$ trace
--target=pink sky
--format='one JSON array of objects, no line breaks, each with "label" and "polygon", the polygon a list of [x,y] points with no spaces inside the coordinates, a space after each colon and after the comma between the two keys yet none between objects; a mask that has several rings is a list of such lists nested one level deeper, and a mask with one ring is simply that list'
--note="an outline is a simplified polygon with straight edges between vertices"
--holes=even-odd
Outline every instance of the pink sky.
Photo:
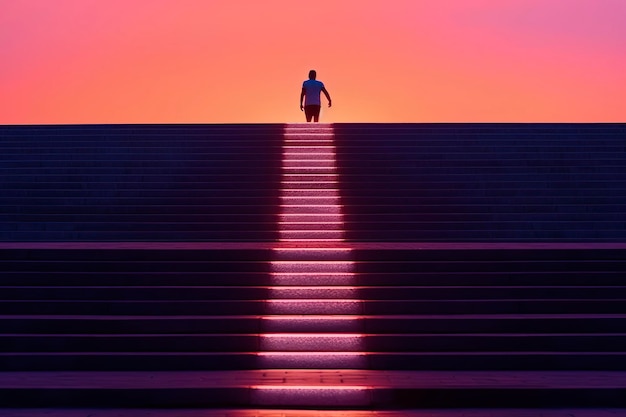
[{"label": "pink sky", "polygon": [[315,69],[333,97],[333,109],[323,109],[322,122],[454,122],[545,121],[566,122],[626,121],[626,0],[321,0],[314,2],[275,0],[0,0],[0,124],[62,123],[242,123],[303,121],[298,105],[301,84],[310,69]]}]

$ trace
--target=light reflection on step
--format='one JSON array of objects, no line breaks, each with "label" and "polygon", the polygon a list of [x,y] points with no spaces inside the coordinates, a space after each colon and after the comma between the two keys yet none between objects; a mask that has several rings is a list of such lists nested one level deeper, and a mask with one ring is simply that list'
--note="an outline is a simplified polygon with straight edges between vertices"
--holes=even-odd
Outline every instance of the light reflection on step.
[{"label": "light reflection on step", "polygon": [[[362,304],[359,300],[350,248],[344,241],[344,227],[332,125],[290,125],[285,128],[284,138],[280,212],[278,216],[279,241],[273,251],[273,259],[270,263],[272,283],[267,300],[267,315],[261,319],[264,333],[260,335],[259,367],[273,369],[361,369],[366,367],[366,355],[363,351],[362,318]],[[364,405],[368,403],[367,387],[338,385],[334,382],[292,387],[265,385],[254,387],[253,401],[257,404],[307,405],[316,404],[344,406],[349,405]]]},{"label": "light reflection on step", "polygon": [[338,222],[327,223],[319,222],[294,221],[290,222],[281,222],[279,225],[282,230],[280,231],[301,230],[339,230],[343,231],[343,225]]},{"label": "light reflection on step", "polygon": [[336,185],[334,181],[284,181],[281,183],[283,190],[295,189],[299,188],[300,189],[314,189],[318,190],[327,189],[333,189]]},{"label": "light reflection on step", "polygon": [[263,352],[259,354],[259,363],[262,368],[289,368],[296,369],[301,368],[312,369],[325,369],[366,368],[367,360],[365,353],[361,352],[282,352]]},{"label": "light reflection on step", "polygon": [[326,407],[333,406],[345,408],[351,406],[364,406],[369,404],[370,400],[370,394],[368,388],[363,386],[331,385],[314,385],[292,386],[278,385],[274,386],[268,385],[253,387],[251,400],[253,404],[265,406],[269,405],[274,406],[279,404],[285,406],[298,406],[307,407],[319,404]]},{"label": "light reflection on step", "polygon": [[317,230],[308,228],[304,230],[286,230],[279,233],[280,238],[285,240],[289,239],[308,240],[318,239],[325,240],[333,239],[334,240],[341,239],[345,236],[343,230],[323,230],[325,229]]},{"label": "light reflection on step", "polygon": [[341,300],[333,299],[312,300],[296,299],[283,299],[279,300],[268,300],[268,311],[272,314],[358,314],[361,308],[361,304],[359,300],[353,299],[345,299]]},{"label": "light reflection on step", "polygon": [[350,273],[316,273],[312,274],[306,273],[298,273],[286,272],[284,273],[273,273],[272,278],[273,284],[277,286],[282,285],[306,285],[314,280],[320,285],[350,285],[354,284],[354,274]]},{"label": "light reflection on step", "polygon": [[312,274],[319,273],[327,273],[352,272],[354,268],[354,262],[350,261],[337,260],[331,261],[310,261],[286,260],[284,261],[275,261],[271,262],[272,272],[307,272]]},{"label": "light reflection on step", "polygon": [[306,351],[329,352],[352,352],[360,350],[363,335],[351,333],[270,333],[262,335],[260,343],[262,351]]},{"label": "light reflection on step", "polygon": [[291,332],[301,332],[305,330],[319,333],[336,332],[343,332],[354,333],[362,329],[362,325],[358,316],[354,316],[302,315],[280,315],[274,316],[264,317],[263,328],[268,332],[282,333]]},{"label": "light reflection on step", "polygon": [[295,299],[340,299],[353,298],[357,297],[356,287],[316,286],[312,286],[293,286],[284,288],[280,287],[272,287],[270,290],[270,297],[278,299],[286,299],[290,298]]}]

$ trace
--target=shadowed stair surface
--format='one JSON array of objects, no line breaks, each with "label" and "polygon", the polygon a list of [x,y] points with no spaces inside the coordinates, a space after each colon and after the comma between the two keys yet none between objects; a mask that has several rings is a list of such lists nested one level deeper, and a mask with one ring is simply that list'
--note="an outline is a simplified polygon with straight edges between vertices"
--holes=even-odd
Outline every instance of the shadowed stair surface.
[{"label": "shadowed stair surface", "polygon": [[103,372],[96,375],[83,373],[6,373],[11,382],[0,384],[5,404],[19,403],[33,399],[31,406],[37,403],[39,398],[46,398],[47,403],[61,407],[90,406],[100,403],[110,407],[143,404],[148,407],[264,406],[292,406],[334,408],[343,408],[371,406],[388,408],[439,407],[483,407],[487,402],[492,407],[541,407],[548,396],[553,407],[563,407],[567,405],[589,407],[610,406],[622,406],[625,392],[626,374],[574,372],[510,372],[506,373],[474,372],[392,372],[293,370],[216,372],[208,377],[204,372],[132,373]]},{"label": "shadowed stair surface", "polygon": [[392,411],[317,410],[251,409],[197,409],[193,410],[177,409],[173,410],[163,409],[60,409],[5,409],[3,416],[8,417],[151,417],[527,417],[531,416],[552,417],[615,417],[624,415],[624,409],[506,409],[491,408],[489,409],[474,409],[452,410],[432,409]]},{"label": "shadowed stair surface", "polygon": [[[81,413],[68,408],[112,408],[207,407],[222,415],[262,415],[277,407],[287,416],[290,408],[365,409],[403,409],[402,415],[568,415],[621,415],[619,409],[593,414],[595,408],[626,408],[626,265],[626,157],[623,125],[477,124],[341,125],[216,125],[2,126],[0,215],[0,408],[0,415],[12,416],[10,407],[57,407],[50,413]],[[569,414],[543,408],[577,408]],[[500,414],[483,409],[498,407]]]},{"label": "shadowed stair surface", "polygon": [[385,124],[363,125],[340,124],[335,126],[338,155],[347,222],[347,238],[358,241],[446,241],[496,242],[501,241],[612,241],[623,242],[626,230],[623,214],[626,207],[626,124],[441,124],[395,125],[393,129]]},{"label": "shadowed stair surface", "polygon": [[276,185],[280,177],[280,148],[282,136],[282,125],[105,125],[101,126],[0,126],[3,148],[0,176],[4,182],[0,209],[1,241],[245,241],[272,240],[276,238],[275,212],[278,199]]}]

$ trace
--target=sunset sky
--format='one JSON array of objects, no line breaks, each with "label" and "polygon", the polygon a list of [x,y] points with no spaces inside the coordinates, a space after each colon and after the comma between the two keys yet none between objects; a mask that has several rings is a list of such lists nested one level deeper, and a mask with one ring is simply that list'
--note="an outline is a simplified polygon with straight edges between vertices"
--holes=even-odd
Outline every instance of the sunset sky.
[{"label": "sunset sky", "polygon": [[333,97],[333,109],[322,109],[322,122],[436,122],[563,121],[585,122],[626,121],[626,0],[251,0],[0,0],[0,124],[87,123],[258,123],[303,121],[299,106],[300,88],[310,69],[315,69]]}]

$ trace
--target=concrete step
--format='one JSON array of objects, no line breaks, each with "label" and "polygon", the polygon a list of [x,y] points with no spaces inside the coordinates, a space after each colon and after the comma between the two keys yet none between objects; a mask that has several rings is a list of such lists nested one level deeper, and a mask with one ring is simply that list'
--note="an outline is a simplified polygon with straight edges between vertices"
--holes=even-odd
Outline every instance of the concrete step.
[{"label": "concrete step", "polygon": [[[6,382],[0,386],[0,404],[4,407],[129,407],[159,408],[164,407],[242,407],[284,407],[289,406],[327,408],[446,408],[452,403],[457,407],[520,407],[527,408],[550,407],[626,407],[624,375],[620,372],[520,372],[508,371],[460,372],[344,371],[277,371],[157,372],[134,373],[120,372],[62,372],[6,373]],[[320,385],[320,375],[329,383]]]},{"label": "concrete step", "polygon": [[439,371],[522,371],[530,369],[538,371],[626,371],[626,359],[623,353],[605,352],[489,352],[372,352],[364,353],[275,352],[270,354],[255,352],[47,352],[0,353],[0,369],[4,372],[72,371],[196,371],[268,369],[344,369]]},{"label": "concrete step", "polygon": [[[172,165],[167,159],[161,160],[155,158],[149,162],[120,161],[115,155],[109,155],[110,163],[104,163],[107,159],[94,159],[100,164],[87,164],[84,160],[77,164],[53,158],[44,165],[29,154],[29,159],[22,160],[23,150],[14,148],[15,158],[9,158],[13,152],[9,151],[5,157],[12,162],[0,168],[0,175],[31,175],[43,172],[68,175],[88,173],[93,175],[110,173],[127,174],[139,173],[144,174],[158,173],[160,167],[162,172],[174,174],[189,172],[204,173],[219,169],[225,172],[242,170],[242,165],[257,169],[268,167],[267,161],[252,156],[228,155],[219,158],[214,155],[199,160],[181,161]],[[444,157],[436,155],[419,155],[410,160],[396,159],[376,159],[342,160],[341,169],[348,170],[355,167],[365,168],[372,161],[380,161],[395,168],[410,167],[418,169],[431,168],[467,168],[524,170],[529,168],[538,169],[551,168],[556,171],[560,168],[584,168],[588,170],[594,168],[598,170],[622,167],[626,155],[616,154],[602,156],[591,153],[569,154],[554,153],[550,158],[544,153],[538,159],[535,152],[518,154],[484,153],[480,157],[463,154]],[[296,155],[282,163],[283,168],[302,169],[313,166],[324,167],[335,166],[334,159],[322,159],[322,156],[311,156],[303,152],[301,157]],[[39,158],[48,158],[45,153]],[[137,152],[142,151],[140,147]]]},{"label": "concrete step", "polygon": [[28,225],[10,224],[0,228],[1,232],[25,232],[44,231],[53,232],[66,231],[99,232],[115,232],[119,231],[122,234],[130,232],[141,232],[145,233],[156,232],[161,232],[169,230],[173,232],[190,232],[204,230],[214,230],[217,232],[244,232],[249,231],[252,233],[264,229],[271,229],[271,225],[266,222],[244,222],[242,223],[232,222],[230,231],[227,227],[228,223],[221,224],[215,221],[203,221],[193,222],[183,218],[177,221],[137,222],[120,222],[108,221],[103,218],[102,221],[84,221],[82,224],[74,222],[56,222],[52,221],[44,222],[34,222]]},{"label": "concrete step", "polygon": [[[98,142],[90,142],[88,138],[78,138],[74,140],[57,140],[53,144],[43,143],[39,140],[25,141],[5,141],[7,151],[18,157],[20,161],[31,162],[33,166],[60,166],[60,161],[66,161],[73,166],[93,166],[89,162],[108,162],[113,166],[137,163],[132,166],[149,165],[154,162],[165,163],[172,166],[183,165],[180,159],[173,159],[167,154],[173,152],[191,163],[205,161],[229,159],[236,160],[247,160],[260,153],[267,153],[276,158],[283,151],[281,143],[235,142],[225,149],[215,149],[209,142],[198,140],[182,140],[173,145],[165,142],[143,141],[133,141],[104,146]],[[401,140],[385,140],[385,145],[411,152],[387,153],[376,153],[375,149],[381,145],[379,139],[363,139],[353,138],[348,142],[340,143],[334,148],[340,151],[349,147],[352,152],[339,155],[343,161],[355,162],[369,160],[388,161],[451,160],[451,161],[479,159],[497,154],[505,158],[524,159],[531,156],[539,160],[589,159],[620,159],[625,148],[619,139],[589,143],[580,141],[564,143],[561,139],[553,139],[546,142],[532,141],[511,142],[504,144],[495,140],[486,139],[467,146],[467,142],[457,141],[417,141],[412,138]],[[288,146],[292,146],[290,154],[307,153],[309,148],[317,149],[331,145],[328,141],[311,139],[304,141],[293,141]],[[79,160],[71,153],[63,154],[60,149],[74,148],[88,159]],[[12,158],[7,158],[0,156],[1,160],[11,162]],[[37,158],[43,154],[52,158]],[[231,140],[219,137],[214,140]],[[22,166],[15,163],[7,166]],[[135,154],[140,154],[142,158],[137,158]],[[315,158],[320,156],[306,155]]]},{"label": "concrete step", "polygon": [[[243,196],[248,197],[266,198],[269,193],[276,193],[275,188],[234,189],[230,188],[210,188],[205,186],[194,189],[188,188],[183,190],[161,189],[143,189],[139,187],[135,189],[119,190],[115,188],[81,189],[9,189],[4,191],[2,201],[8,202],[18,198],[24,201],[37,201],[41,199],[89,199],[108,198],[123,201],[133,198],[140,200],[150,198],[172,200],[183,198],[193,198],[203,197],[237,199]],[[464,190],[434,187],[428,188],[423,186],[409,185],[402,192],[429,198],[439,198],[452,195],[459,197],[473,197],[477,196],[495,198],[522,196],[535,194],[539,197],[557,196],[562,197],[578,197],[582,195],[586,195],[602,197],[611,192],[626,192],[626,187],[617,183],[612,186],[606,183],[604,188],[585,189],[581,184],[575,188],[560,188],[556,190],[538,186],[534,188],[520,185],[509,184],[507,188],[493,189],[469,188]],[[342,199],[355,199],[368,197],[365,190],[355,190],[347,189],[342,191]],[[380,199],[395,199],[396,189],[380,190]],[[292,194],[312,194],[316,191],[302,190],[294,190]]]},{"label": "concrete step", "polygon": [[379,315],[462,314],[469,312],[476,314],[626,314],[626,304],[623,299],[585,300],[558,299],[524,300],[512,299],[490,300],[424,300],[364,301],[349,299],[347,300],[322,300],[318,301],[290,300],[272,301],[272,310],[268,311],[269,301],[242,301],[236,300],[214,301],[122,301],[114,300],[82,301],[0,300],[0,314],[33,315],[39,314],[68,315],[143,315],[150,316],[173,315],[254,315],[277,314],[352,314]]},{"label": "concrete step", "polygon": [[236,189],[220,187],[213,188],[205,186],[197,189],[148,189],[118,190],[114,188],[106,189],[44,189],[38,190],[18,189],[6,190],[3,194],[3,202],[10,198],[23,198],[23,200],[45,198],[66,198],[70,199],[79,198],[108,198],[119,199],[136,198],[140,199],[151,198],[157,198],[170,200],[181,198],[195,198],[201,196],[206,197],[241,198],[242,196],[266,198],[269,192],[274,194],[275,188],[263,187],[243,189]]},{"label": "concrete step", "polygon": [[[580,178],[589,181],[618,180],[626,177],[626,169],[623,165],[607,166],[591,166],[587,168],[549,166],[520,169],[503,167],[479,168],[467,167],[465,163],[458,167],[443,164],[439,167],[420,166],[416,163],[406,165],[394,164],[367,165],[349,170],[344,165],[341,171],[342,181],[355,182],[377,178],[379,182],[387,181],[393,183],[409,183],[411,178],[427,182],[452,181],[463,182],[508,181],[575,181]],[[273,168],[251,170],[249,175],[242,167],[208,167],[204,169],[189,169],[169,173],[161,171],[130,173],[115,172],[115,170],[106,170],[100,173],[81,170],[67,174],[43,171],[32,173],[2,175],[12,181],[28,182],[35,181],[47,183],[72,182],[78,181],[87,183],[98,182],[156,182],[160,183],[183,182],[201,182],[208,184],[217,181],[217,175],[232,181],[246,179],[251,181],[258,180],[259,176],[272,178],[278,172]],[[312,174],[310,170],[304,168],[293,173]]]},{"label": "concrete step", "polygon": [[[417,132],[398,133],[391,131],[365,135],[358,135],[351,133],[344,133],[340,141],[335,134],[334,144],[338,149],[349,147],[368,152],[372,147],[379,146],[383,136],[385,145],[397,148],[424,149],[426,153],[435,153],[441,149],[451,149],[454,154],[466,149],[469,155],[477,151],[530,151],[534,149],[546,149],[554,152],[575,153],[579,148],[588,149],[593,153],[601,154],[609,149],[624,149],[623,143],[619,142],[619,136],[607,137],[565,138],[557,133],[540,137],[524,136],[503,138],[497,134],[490,136],[483,135],[475,137],[469,135],[456,137],[416,137]],[[143,148],[160,150],[171,149],[180,153],[195,150],[221,153],[236,149],[241,150],[244,154],[252,150],[273,150],[280,151],[283,141],[281,137],[283,132],[273,137],[247,137],[239,135],[212,135],[208,141],[206,137],[181,136],[174,139],[170,136],[147,138],[131,136],[126,138],[116,137],[106,142],[94,136],[77,134],[64,137],[46,136],[50,140],[42,141],[41,136],[35,135],[31,137],[15,137],[3,135],[9,149],[25,149],[33,153],[54,151],[60,148],[71,146],[84,150],[98,149],[113,152],[121,150]],[[326,138],[313,136],[305,138],[290,138],[286,146],[327,146],[333,143]],[[396,155],[396,157],[410,157],[410,155]],[[36,148],[28,147],[34,144],[40,145]],[[221,146],[214,147],[219,141]],[[389,155],[383,154],[378,157],[384,157]]]},{"label": "concrete step", "polygon": [[371,352],[364,353],[276,352],[267,353],[249,352],[143,352],[0,352],[0,371],[5,372],[81,371],[124,371],[128,372],[163,371],[199,371],[267,369],[343,369],[439,371],[523,371],[531,369],[537,371],[626,371],[626,356],[619,352],[531,352],[527,351],[497,352]]},{"label": "concrete step", "polygon": [[368,352],[483,352],[487,351],[504,352],[623,352],[626,345],[626,335],[618,333],[570,334],[455,334],[366,334],[330,333],[326,334],[308,333],[273,333],[265,335],[253,334],[217,334],[210,334],[66,334],[0,334],[1,352],[226,352],[275,351],[274,346],[280,346],[280,351],[293,352],[349,352],[360,351],[351,338],[357,338],[362,349]]},{"label": "concrete step", "polygon": [[52,183],[65,182],[95,183],[100,182],[106,183],[131,181],[132,182],[150,182],[165,183],[178,182],[176,183],[200,182],[207,184],[214,182],[218,182],[220,177],[230,179],[231,181],[245,179],[258,181],[259,177],[268,177],[268,182],[276,172],[270,171],[261,172],[253,171],[257,174],[250,174],[246,176],[241,168],[230,171],[221,168],[217,168],[213,170],[206,170],[200,173],[189,172],[176,174],[151,173],[143,174],[128,174],[112,173],[94,174],[90,173],[64,174],[44,173],[30,174],[8,177],[15,181],[26,182],[48,182]]},{"label": "concrete step", "polygon": [[[31,205],[35,206],[55,204],[60,205],[74,205],[83,207],[87,211],[102,205],[129,207],[139,207],[149,205],[204,205],[209,206],[220,205],[226,207],[244,205],[254,202],[260,205],[271,205],[270,197],[258,198],[243,196],[236,197],[215,195],[211,196],[196,195],[195,197],[162,199],[157,197],[117,197],[113,198],[101,196],[95,197],[66,197],[62,196],[52,197],[10,197],[2,198],[7,205]],[[360,212],[361,206],[365,206],[364,211],[381,209],[381,207],[390,206],[389,211],[395,212],[404,199],[409,209],[420,200],[424,206],[454,205],[487,205],[491,203],[508,206],[531,205],[584,205],[585,201],[589,205],[608,205],[617,204],[616,196],[600,196],[560,195],[511,196],[507,198],[506,204],[500,199],[504,197],[484,196],[422,197],[417,196],[408,198],[390,197],[379,200],[378,204],[372,205],[352,204],[352,210]],[[279,202],[274,201],[274,206]]]},{"label": "concrete step", "polygon": [[136,417],[140,413],[144,413],[148,416],[169,417],[224,417],[230,415],[234,415],[242,417],[273,417],[278,413],[284,417],[422,417],[426,416],[431,417],[521,417],[613,417],[619,416],[626,412],[626,409],[606,408],[602,409],[594,408],[567,408],[561,409],[539,408],[517,409],[506,408],[486,409],[466,408],[430,410],[426,411],[413,409],[376,411],[368,410],[327,410],[279,409],[223,409],[219,408],[215,409],[202,408],[198,409],[163,409],[159,410],[115,409],[79,409],[65,408],[55,410],[45,409],[0,409],[0,412],[5,417],[82,417],[86,416],[95,417]]},{"label": "concrete step", "polygon": [[244,233],[230,233],[227,231],[221,231],[210,228],[204,231],[188,232],[156,231],[143,233],[135,232],[124,233],[115,231],[107,232],[54,232],[44,233],[36,232],[32,233],[24,232],[17,232],[3,233],[5,240],[0,241],[19,241],[23,242],[54,241],[64,242],[65,241],[88,242],[98,241],[107,242],[117,242],[121,240],[131,242],[154,241],[186,242],[191,241],[219,242],[254,241],[275,241],[277,237],[274,233],[269,234],[265,232],[259,233],[250,232]]},{"label": "concrete step", "polygon": [[[450,271],[465,271],[480,270],[484,272],[508,268],[511,273],[538,271],[545,267],[554,272],[556,267],[564,271],[579,272],[583,270],[594,271],[606,270],[603,265],[614,267],[626,266],[626,250],[623,245],[596,245],[592,242],[574,245],[537,243],[533,245],[521,244],[449,244],[430,245],[424,242],[416,242],[413,246],[399,245],[371,244],[362,247],[356,242],[353,249],[347,244],[351,258],[363,265],[391,264],[420,264],[420,268],[425,268],[429,265],[447,265]],[[20,265],[27,261],[40,261],[31,263],[33,268],[51,265],[78,265],[87,266],[92,262],[105,262],[111,265],[154,265],[154,262],[177,261],[174,265],[183,265],[190,262],[204,264],[208,267],[215,265],[222,265],[229,261],[259,262],[264,265],[271,261],[279,261],[275,256],[282,244],[241,244],[228,246],[193,244],[148,243],[125,246],[123,241],[118,245],[100,246],[96,242],[86,245],[59,245],[53,253],[47,247],[27,246],[4,247],[0,255],[2,263]],[[324,261],[317,256],[334,247],[321,245],[318,249],[306,246],[285,248],[298,260]],[[519,270],[520,263],[532,269]],[[165,271],[160,269],[152,271]]]},{"label": "concrete step", "polygon": [[394,315],[360,316],[341,315],[336,317],[306,315],[302,316],[250,315],[226,316],[222,315],[208,316],[174,316],[64,315],[10,315],[0,316],[0,332],[7,334],[41,333],[46,334],[135,334],[218,333],[223,334],[275,332],[332,332],[339,331],[348,332],[359,331],[364,334],[409,333],[451,334],[466,333],[497,334],[502,332],[513,334],[521,333],[550,334],[557,336],[562,333],[621,333],[624,329],[626,315],[592,314],[563,314],[557,315],[505,314],[463,315]]},{"label": "concrete step", "polygon": [[0,334],[0,352],[232,352],[280,351],[285,352],[358,352],[362,350],[369,352],[483,352],[487,351],[502,352],[611,352],[618,353],[626,351],[626,335],[622,333],[560,334],[502,333],[494,334],[362,334],[335,332],[327,333],[204,334]]},{"label": "concrete step", "polygon": [[[49,205],[40,204],[26,205],[17,204],[0,206],[0,213],[4,214],[13,213],[36,214],[117,214],[157,214],[161,212],[168,214],[197,214],[204,213],[208,215],[217,213],[224,214],[231,212],[250,215],[255,213],[262,217],[268,214],[276,215],[275,203],[279,200],[269,197],[261,201],[257,199],[241,199],[238,204],[230,204],[228,200],[219,202],[215,204],[208,201],[198,201],[190,200],[186,204],[184,199],[152,202],[147,202],[141,205],[116,205],[114,201],[109,199],[105,206],[104,199],[101,205],[85,204],[78,204],[74,205],[62,204],[62,199],[59,204]],[[253,201],[258,206],[250,206]],[[269,220],[266,216],[261,218]]]},{"label": "concrete step", "polygon": [[548,299],[599,300],[626,299],[626,286],[570,286],[566,287],[554,286],[514,286],[508,285],[495,287],[485,286],[392,286],[385,287],[321,286],[312,284],[308,286],[240,286],[180,286],[176,285],[160,286],[49,286],[0,286],[0,292],[4,300],[133,300],[137,301],[146,300],[263,300],[269,297],[276,299],[306,300],[311,299],[347,299],[354,298],[368,300],[484,300],[510,299],[537,300]]},{"label": "concrete step", "polygon": [[[488,230],[449,230],[442,224],[440,230],[407,230],[395,232],[382,230],[363,230],[346,232],[344,235],[347,241],[410,242],[447,242],[451,241],[464,242],[483,242],[488,241],[499,242],[535,242],[539,240],[547,242],[583,242],[587,241],[606,242],[623,242],[622,236],[623,231],[607,224],[602,228],[579,229],[564,231],[557,225],[538,223],[532,226],[538,230],[520,230],[514,228],[496,231]],[[188,231],[174,231],[166,227],[148,231],[119,231],[114,229],[107,231],[90,231],[88,227],[84,230],[54,231],[38,231],[36,227],[34,231],[8,231],[3,233],[3,241],[88,241],[114,242],[119,241],[188,241],[274,241],[279,238],[275,231],[269,231],[260,223],[256,229],[249,228],[249,240],[244,237],[246,231],[221,230],[212,223],[207,223],[205,228]]]},{"label": "concrete step", "polygon": [[[242,271],[238,272],[219,271],[189,272],[145,271],[108,273],[100,271],[70,271],[54,270],[50,267],[44,267],[45,273],[36,268],[26,271],[5,271],[0,281],[3,285],[42,286],[49,285],[72,286],[98,286],[104,284],[119,286],[147,285],[166,286],[175,282],[179,285],[200,286],[209,282],[214,285],[231,286],[245,285],[268,286],[276,284],[267,272]],[[360,285],[369,286],[405,286],[417,283],[426,286],[451,286],[470,285],[475,287],[505,285],[522,286],[526,285],[537,286],[583,286],[592,282],[598,286],[620,286],[623,282],[623,271],[569,271],[564,269],[547,271],[498,271],[474,272],[452,271],[429,272],[409,271],[392,273],[360,271],[358,280]],[[345,285],[340,276],[319,274],[316,278],[316,282],[321,285]],[[280,285],[310,285],[310,277],[295,275]]]},{"label": "concrete step", "polygon": [[[62,243],[53,253],[46,247],[31,247],[27,245],[4,249],[0,254],[0,261],[7,264],[24,265],[24,261],[37,261],[32,263],[33,270],[43,267],[55,266],[63,270],[63,265],[88,267],[91,263],[103,262],[114,266],[143,265],[148,266],[167,261],[173,261],[174,266],[189,263],[196,263],[205,264],[208,272],[213,267],[227,264],[236,267],[236,261],[261,264],[266,264],[273,252],[274,245],[268,244],[220,244],[207,245],[191,243],[187,244],[173,244],[158,242],[149,242],[145,245],[138,244],[126,246],[124,242],[120,242],[116,245],[99,245],[98,241],[90,244],[73,246],[68,242],[70,246],[65,248]],[[153,267],[153,272],[159,272]],[[11,246],[11,242],[5,245]]]}]

